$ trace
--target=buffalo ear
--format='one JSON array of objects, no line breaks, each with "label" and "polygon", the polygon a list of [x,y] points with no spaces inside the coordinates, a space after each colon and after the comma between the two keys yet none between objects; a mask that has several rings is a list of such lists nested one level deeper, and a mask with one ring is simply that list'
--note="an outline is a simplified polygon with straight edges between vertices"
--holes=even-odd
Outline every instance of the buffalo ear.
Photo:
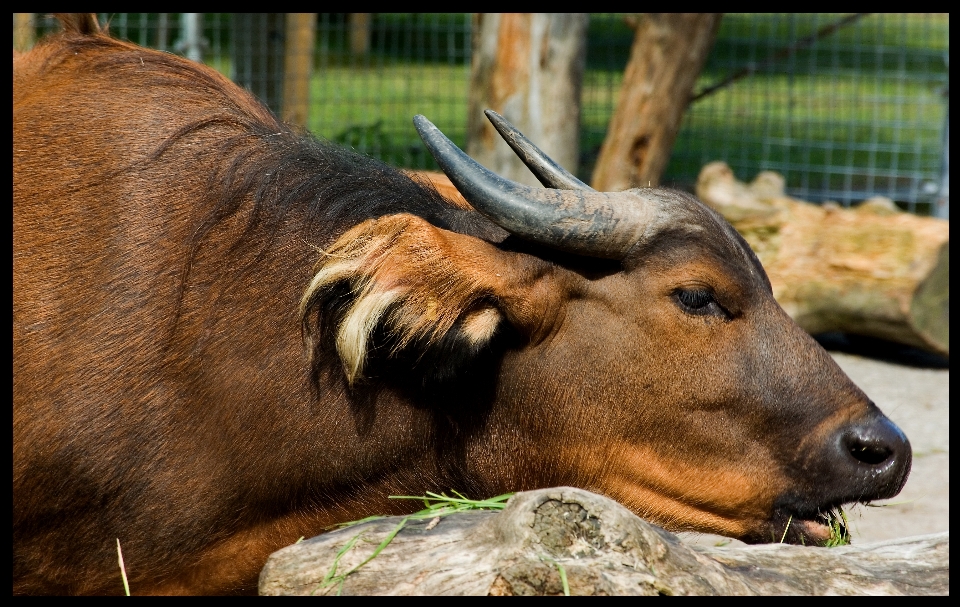
[{"label": "buffalo ear", "polygon": [[369,358],[375,354],[393,358],[444,358],[458,366],[466,364],[491,344],[495,336],[507,327],[524,339],[536,339],[548,331],[558,311],[562,295],[559,288],[553,288],[553,265],[532,256],[503,251],[481,239],[438,228],[414,215],[398,214],[365,221],[345,233],[323,254],[315,274],[303,296],[300,309],[306,344],[313,360],[326,341],[332,341],[350,386],[362,378]]}]

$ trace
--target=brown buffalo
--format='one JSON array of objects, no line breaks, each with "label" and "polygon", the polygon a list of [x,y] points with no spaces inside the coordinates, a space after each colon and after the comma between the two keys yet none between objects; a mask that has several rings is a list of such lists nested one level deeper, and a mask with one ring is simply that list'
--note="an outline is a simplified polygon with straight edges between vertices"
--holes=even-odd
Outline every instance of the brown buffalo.
[{"label": "brown buffalo", "polygon": [[214,71],[173,55],[110,39],[89,17],[64,17],[65,31],[14,60],[13,587],[15,593],[122,593],[115,546],[120,540],[133,593],[255,592],[258,573],[270,552],[341,521],[417,507],[387,496],[454,489],[478,497],[554,485],[572,485],[604,493],[665,528],[720,533],[750,541],[822,542],[827,536],[822,514],[839,505],[894,496],[908,477],[912,455],[906,438],[778,306],[759,261],[725,220],[686,193],[660,189],[596,193],[555,165],[496,114],[489,117],[548,188],[528,188],[501,179],[469,160],[422,116],[415,120],[425,142],[473,210],[451,204],[428,183],[284,125],[253,97]]}]

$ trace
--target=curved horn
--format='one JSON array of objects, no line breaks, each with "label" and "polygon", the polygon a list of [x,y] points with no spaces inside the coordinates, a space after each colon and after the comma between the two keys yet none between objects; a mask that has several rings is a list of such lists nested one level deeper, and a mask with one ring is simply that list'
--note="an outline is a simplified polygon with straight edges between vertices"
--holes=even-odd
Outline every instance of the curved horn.
[{"label": "curved horn", "polygon": [[413,121],[422,140],[447,176],[469,203],[478,211],[509,232],[521,238],[570,252],[597,257],[620,259],[637,243],[656,212],[657,203],[634,192],[605,193],[592,191],[543,189],[522,185],[503,178],[486,169],[463,152],[423,115],[416,115]]},{"label": "curved horn", "polygon": [[558,164],[524,136],[521,132],[502,116],[493,110],[487,109],[484,113],[504,140],[545,187],[564,190],[576,190],[595,191]]}]

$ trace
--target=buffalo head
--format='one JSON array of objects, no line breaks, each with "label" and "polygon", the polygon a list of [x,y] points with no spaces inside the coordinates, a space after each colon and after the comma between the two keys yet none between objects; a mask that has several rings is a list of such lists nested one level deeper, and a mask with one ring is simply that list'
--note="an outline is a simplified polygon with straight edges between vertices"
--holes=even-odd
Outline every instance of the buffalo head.
[{"label": "buffalo head", "polygon": [[596,192],[557,165],[500,116],[488,110],[488,118],[547,188],[532,188],[503,179],[474,162],[422,116],[414,118],[418,132],[448,177],[474,209],[505,231],[500,238],[480,238],[439,228],[414,215],[400,214],[371,219],[351,229],[327,250],[300,308],[312,349],[319,340],[308,321],[310,310],[331,309],[331,292],[348,303],[328,326],[349,385],[363,384],[366,364],[380,353],[397,359],[405,350],[441,369],[456,365],[467,374],[487,351],[494,351],[487,396],[473,400],[456,391],[442,394],[484,410],[471,431],[458,434],[457,447],[439,456],[459,480],[476,491],[496,492],[562,484],[579,486],[612,496],[645,518],[671,529],[720,533],[750,541],[824,542],[829,536],[826,514],[843,504],[891,497],[901,490],[911,467],[911,449],[905,436],[777,304],[762,266],[747,244],[722,217],[686,192],[648,187],[613,193]]}]

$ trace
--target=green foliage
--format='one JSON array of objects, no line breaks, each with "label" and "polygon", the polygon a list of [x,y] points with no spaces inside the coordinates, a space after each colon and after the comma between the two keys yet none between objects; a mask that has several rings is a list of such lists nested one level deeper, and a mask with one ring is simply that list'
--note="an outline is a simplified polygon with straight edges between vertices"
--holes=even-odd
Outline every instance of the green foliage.
[{"label": "green foliage", "polygon": [[[811,43],[801,44],[820,30],[845,18],[848,14],[725,14],[707,61],[693,90],[698,93],[751,65],[755,72],[693,103],[687,111],[662,180],[663,184],[690,188],[705,162],[724,160],[746,181],[763,167],[783,173],[788,191],[886,193],[897,200],[898,193],[920,202],[930,201],[941,165],[942,131],[946,119],[949,51],[949,15],[870,14]],[[591,14],[587,67],[583,91],[579,177],[589,182],[615,105],[629,51],[630,32],[622,15]],[[928,180],[917,193],[917,179]],[[796,47],[785,52],[792,40]]]},{"label": "green foliage", "polygon": [[849,532],[849,522],[846,514],[842,508],[838,508],[828,514],[828,524],[831,530],[831,535],[825,544],[825,547],[833,547],[847,545],[851,543],[852,538]]},{"label": "green foliage", "polygon": [[[371,13],[369,48],[364,61],[375,63],[395,61],[434,64],[461,64],[469,50],[470,14],[461,13]],[[317,59],[326,65],[334,66],[355,65],[359,59],[350,52],[348,13],[320,13],[318,17]]]},{"label": "green foliage", "polygon": [[421,500],[426,508],[407,517],[413,520],[432,518],[436,516],[445,516],[452,513],[476,510],[501,510],[505,508],[507,500],[515,494],[509,493],[484,500],[470,500],[457,491],[452,491],[455,497],[448,497],[445,493],[439,494],[431,492],[426,492],[426,496],[390,496],[390,499]]},{"label": "green foliage", "polygon": [[[450,497],[443,493],[426,492],[426,496],[388,496],[392,499],[419,500],[423,502],[425,508],[403,518],[384,538],[367,558],[344,573],[338,574],[339,563],[343,556],[352,549],[364,533],[358,533],[350,538],[338,552],[331,567],[324,578],[311,594],[315,594],[317,591],[337,585],[337,596],[341,594],[344,581],[350,575],[368,563],[383,551],[410,520],[436,519],[453,513],[480,510],[502,510],[513,493],[505,494],[484,500],[472,500],[453,490],[454,497]],[[381,519],[386,517],[377,515],[336,525],[337,528],[346,528]],[[567,595],[568,591],[566,583],[565,572],[561,571],[561,577]]]},{"label": "green foliage", "polygon": [[[930,27],[931,20],[947,22],[948,16],[885,14],[878,13],[868,15],[823,37],[817,42],[795,50],[790,56],[777,62],[791,62],[806,69],[814,68],[821,71],[854,70],[858,71],[899,70],[947,73],[947,66],[942,59],[942,53],[948,49],[947,28]],[[704,70],[707,75],[722,71],[731,63],[763,65],[773,60],[788,39],[802,39],[815,34],[820,29],[840,21],[849,14],[801,13],[787,19],[784,15],[763,15],[748,13],[728,13],[723,16],[717,38]],[[745,43],[749,40],[768,41],[756,46],[750,56]],[[898,50],[903,48],[907,50],[901,63]]]}]

